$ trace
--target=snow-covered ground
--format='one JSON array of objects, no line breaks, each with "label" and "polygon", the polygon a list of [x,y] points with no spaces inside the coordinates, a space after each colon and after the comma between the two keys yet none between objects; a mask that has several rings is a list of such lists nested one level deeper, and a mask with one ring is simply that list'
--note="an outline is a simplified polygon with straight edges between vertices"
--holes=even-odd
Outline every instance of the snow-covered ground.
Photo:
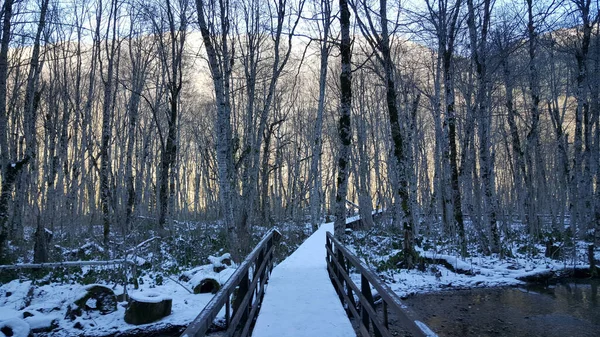
[{"label": "snow-covered ground", "polygon": [[[184,326],[190,323],[212,298],[212,294],[193,294],[189,292],[205,277],[211,277],[223,285],[236,266],[228,267],[222,263],[224,255],[219,258],[209,257],[210,264],[189,269],[170,276],[166,273],[147,273],[141,277],[138,290],[129,285],[126,292],[136,298],[167,296],[172,299],[172,313],[158,322],[138,326],[125,323],[124,315],[127,302],[118,302],[117,311],[103,316],[97,311],[84,311],[82,316],[71,320],[66,318],[69,306],[84,294],[86,285],[81,284],[82,278],[52,283],[21,279],[0,285],[0,337],[6,336],[1,330],[3,326],[10,326],[14,337],[26,336],[30,329],[38,331],[51,326],[51,331],[39,334],[59,337],[76,335],[103,336],[142,330],[148,332],[172,326]],[[393,262],[400,252],[401,234],[382,229],[375,233],[355,231],[348,246],[400,296],[450,289],[515,285],[523,283],[522,278],[534,275],[559,272],[588,267],[585,242],[578,242],[576,250],[564,251],[560,260],[544,257],[544,245],[528,243],[521,237],[507,243],[505,247],[508,252],[502,257],[497,255],[485,256],[470,246],[468,258],[461,258],[454,248],[438,238],[422,238],[416,248],[420,256],[429,259],[428,263],[411,270],[397,268]],[[332,223],[325,224],[294,253],[274,269],[254,334],[258,336],[345,336],[355,334],[329,280],[325,265],[325,231],[332,231]],[[295,227],[283,238],[278,251],[293,251],[299,239],[303,237],[304,227],[299,231]],[[124,292],[123,285],[112,283],[100,283],[111,288],[118,295]],[[361,277],[353,275],[358,285]],[[147,262],[143,259],[137,259],[140,265]],[[215,267],[226,269],[217,273]],[[431,264],[431,260],[445,261]],[[359,219],[353,216],[348,222]]]},{"label": "snow-covered ground", "polygon": [[[464,289],[479,287],[513,286],[525,283],[523,279],[537,275],[544,274],[561,275],[573,270],[589,268],[589,263],[587,257],[587,244],[578,241],[576,253],[568,252],[569,257],[558,260],[544,256],[545,247],[541,245],[535,245],[534,253],[519,249],[523,247],[516,244],[511,247],[511,257],[501,257],[497,254],[486,256],[473,250],[469,252],[471,256],[466,258],[461,258],[459,254],[450,252],[448,248],[438,245],[427,245],[425,249],[419,246],[415,247],[420,256],[431,260],[446,261],[442,263],[426,263],[420,268],[410,270],[385,266],[386,261],[391,261],[402,250],[393,248],[398,246],[393,242],[400,242],[397,237],[383,234],[377,235],[356,231],[352,234],[355,242],[349,246],[363,261],[366,265],[377,272],[399,296],[404,297],[409,295],[443,290]],[[353,279],[360,281],[360,275],[353,275]],[[600,255],[596,253],[596,260],[600,260]]]},{"label": "snow-covered ground", "polygon": [[[217,274],[205,268],[197,268],[189,274],[194,276],[187,282],[167,278],[162,281],[162,285],[156,285],[151,278],[145,277],[137,290],[128,289],[128,293],[133,297],[144,298],[148,294],[165,296],[172,299],[172,311],[170,315],[156,322],[150,324],[138,325],[127,324],[124,320],[125,309],[128,302],[118,303],[116,312],[104,315],[96,311],[83,311],[83,315],[72,321],[66,318],[68,307],[85,294],[87,285],[75,284],[59,284],[53,283],[41,286],[35,285],[29,280],[25,281],[15,280],[0,286],[0,326],[7,324],[12,327],[16,324],[27,323],[32,330],[54,326],[53,331],[42,335],[60,337],[76,336],[83,333],[87,336],[103,336],[141,329],[149,331],[162,329],[170,325],[175,326],[183,326],[189,324],[212,298],[213,294],[192,294],[188,289],[193,288],[195,280],[206,276],[214,277],[223,284],[229,277],[234,269],[229,268]],[[104,284],[112,289],[118,295],[123,293],[122,285]],[[0,337],[5,337],[4,333],[0,332]],[[16,332],[13,337],[21,337]]]},{"label": "snow-covered ground", "polygon": [[[56,337],[81,335],[90,336],[106,336],[118,333],[150,332],[172,327],[186,326],[195,318],[212,298],[212,294],[191,294],[188,290],[192,290],[203,279],[209,277],[224,285],[237,266],[228,267],[222,263],[227,253],[218,258],[208,255],[213,253],[223,254],[220,225],[216,224],[178,222],[181,232],[167,240],[161,239],[151,232],[127,240],[134,243],[130,249],[122,251],[127,260],[135,263],[138,267],[138,290],[131,283],[127,287],[127,293],[137,298],[144,298],[151,293],[155,298],[162,295],[172,299],[172,311],[170,315],[154,323],[139,325],[128,324],[123,320],[127,301],[118,302],[117,312],[102,315],[97,311],[84,311],[82,316],[72,321],[66,318],[68,307],[85,293],[85,289],[91,281],[111,288],[117,296],[123,293],[122,281],[125,277],[122,272],[107,266],[57,268],[52,274],[41,279],[34,277],[27,269],[20,279],[6,281],[8,274],[0,274],[6,283],[0,283],[0,337],[6,337],[1,328],[6,325],[13,329],[14,337],[19,337],[19,333],[26,335],[30,329],[38,331],[42,329],[51,330],[34,335]],[[77,264],[80,260],[93,260],[102,256],[103,248],[82,234],[82,242],[74,248],[65,248],[55,244],[56,253],[59,261],[77,261],[65,263]],[[284,223],[279,225],[283,237],[275,252],[276,259],[283,259],[301,243],[310,234],[311,228],[293,223]],[[252,231],[257,242],[270,228],[256,226]],[[16,261],[21,264],[31,262],[31,256],[26,256]],[[101,279],[115,280],[118,284],[106,282]],[[214,270],[216,266],[218,270],[225,268],[217,274]],[[206,265],[197,265],[210,262]]]}]

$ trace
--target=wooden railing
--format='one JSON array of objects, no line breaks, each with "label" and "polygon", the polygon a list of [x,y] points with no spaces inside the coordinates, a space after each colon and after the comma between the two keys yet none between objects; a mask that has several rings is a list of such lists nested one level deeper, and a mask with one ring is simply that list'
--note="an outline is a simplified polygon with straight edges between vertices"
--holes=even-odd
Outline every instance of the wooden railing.
[{"label": "wooden railing", "polygon": [[219,336],[248,336],[259,307],[263,298],[266,284],[273,267],[273,258],[274,244],[281,236],[277,230],[272,230],[267,233],[220,290],[181,335],[183,337],[196,337],[205,336],[209,331],[213,322],[223,307],[225,307],[224,330],[219,332]]},{"label": "wooden railing", "polygon": [[[414,336],[426,336],[431,334],[423,323],[412,320],[403,308],[399,297],[368,268],[361,263],[359,259],[338,241],[331,233],[327,233],[326,240],[327,260],[327,266],[331,280],[344,306],[352,317],[357,320],[359,331],[363,337],[371,336],[371,330],[376,337],[392,337],[389,327],[388,310],[392,310],[398,322],[398,327]],[[371,287],[375,289],[381,297],[383,307],[382,313],[378,315],[372,294]],[[352,265],[361,276],[360,289],[349,276],[349,270]],[[355,299],[355,294],[359,299],[358,304]]]}]

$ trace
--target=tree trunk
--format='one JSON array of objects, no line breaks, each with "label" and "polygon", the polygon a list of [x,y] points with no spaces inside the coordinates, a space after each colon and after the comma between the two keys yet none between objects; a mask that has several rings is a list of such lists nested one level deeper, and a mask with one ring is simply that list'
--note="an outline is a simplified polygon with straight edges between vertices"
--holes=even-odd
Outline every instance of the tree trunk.
[{"label": "tree trunk", "polygon": [[337,191],[336,195],[334,232],[337,237],[341,237],[345,233],[346,210],[346,201],[348,185],[348,178],[351,138],[352,140],[351,127],[352,91],[351,50],[350,31],[350,13],[347,0],[339,0],[340,11],[341,41],[340,48],[341,52],[340,95],[340,111],[338,127],[338,134],[340,141],[340,151],[338,161]]},{"label": "tree trunk", "polygon": [[100,157],[100,194],[103,219],[103,243],[106,248],[109,242],[111,219],[111,202],[112,190],[110,182],[112,162],[110,155],[110,144],[112,133],[112,122],[114,111],[113,98],[114,92],[115,58],[118,51],[118,47],[116,39],[117,35],[116,29],[117,25],[117,10],[118,6],[117,2],[113,0],[110,8],[109,23],[113,22],[107,28],[107,33],[105,37],[107,40],[112,29],[112,38],[109,48],[107,41],[106,56],[107,65],[106,78],[104,81],[104,92],[102,114]]},{"label": "tree trunk", "polygon": [[454,77],[453,61],[454,55],[454,45],[458,27],[457,26],[458,17],[460,10],[461,0],[457,0],[452,12],[446,13],[451,16],[450,22],[444,22],[448,31],[439,32],[442,46],[442,56],[444,79],[446,114],[446,118],[444,122],[448,130],[447,138],[448,148],[446,151],[446,159],[450,167],[450,182],[455,226],[458,232],[461,255],[466,256],[466,242],[459,177],[458,164],[458,151],[456,142],[457,134],[457,121],[455,108]]},{"label": "tree trunk", "polygon": [[492,237],[490,250],[494,253],[499,253],[500,237],[498,232],[497,223],[495,193],[495,183],[493,179],[494,163],[490,149],[491,145],[490,138],[490,132],[492,125],[491,117],[490,100],[489,96],[491,87],[487,72],[487,38],[490,20],[490,0],[485,0],[483,4],[483,15],[480,35],[478,34],[475,22],[475,11],[473,0],[467,0],[468,12],[468,17],[467,22],[469,30],[471,53],[471,58],[475,67],[477,83],[475,101],[477,112],[476,114],[479,118],[480,155],[479,156],[480,161],[479,166],[481,179],[483,184],[484,196],[483,208],[486,213],[486,219],[489,225],[489,231]]},{"label": "tree trunk", "polygon": [[[36,115],[39,99],[39,95],[36,91],[37,85],[42,68],[42,64],[40,64],[40,46],[41,36],[45,28],[45,19],[48,6],[49,0],[44,0],[42,3],[39,21],[33,47],[25,96],[25,120],[26,130],[25,134],[27,147],[26,156],[31,158],[32,162],[24,189],[20,193],[24,193],[31,183],[34,191],[36,190],[37,175],[35,161],[37,148]],[[47,248],[46,231],[43,224],[39,220],[39,213],[38,215],[38,224],[35,235],[34,258],[34,263],[40,263],[47,262]]]},{"label": "tree trunk", "polygon": [[8,215],[8,204],[11,197],[12,185],[17,177],[12,178],[11,185],[7,184],[10,170],[9,164],[7,131],[8,125],[8,117],[6,112],[7,92],[8,64],[8,55],[11,29],[12,9],[14,2],[13,0],[5,0],[2,9],[3,16],[2,35],[0,46],[0,166],[2,182],[0,193],[0,263],[7,260],[5,254],[6,247],[6,242],[9,236]]},{"label": "tree trunk", "polygon": [[319,84],[319,94],[317,112],[314,129],[314,137],[312,145],[310,173],[311,188],[310,195],[310,212],[312,227],[316,230],[320,219],[321,207],[322,202],[321,197],[322,192],[321,185],[322,176],[321,178],[320,166],[322,146],[322,139],[323,117],[325,107],[327,71],[328,69],[328,59],[330,47],[328,42],[329,36],[329,30],[331,18],[331,5],[330,0],[321,0],[322,17],[323,28],[320,55]]},{"label": "tree trunk", "polygon": [[[204,0],[196,0],[197,13],[201,32],[207,54],[215,91],[217,106],[217,117],[215,122],[219,189],[219,197],[226,230],[229,235],[228,246],[233,247],[239,243],[235,229],[235,193],[233,175],[232,137],[231,122],[231,109],[229,84],[230,80],[232,55],[230,55],[228,38],[229,28],[227,16],[229,9],[221,2],[220,16],[220,30],[219,35],[211,34],[205,17]],[[222,38],[220,46],[215,46],[218,36]],[[233,251],[234,257],[240,257],[238,251]],[[218,63],[221,58],[223,64]],[[220,48],[218,53],[216,47]]]}]

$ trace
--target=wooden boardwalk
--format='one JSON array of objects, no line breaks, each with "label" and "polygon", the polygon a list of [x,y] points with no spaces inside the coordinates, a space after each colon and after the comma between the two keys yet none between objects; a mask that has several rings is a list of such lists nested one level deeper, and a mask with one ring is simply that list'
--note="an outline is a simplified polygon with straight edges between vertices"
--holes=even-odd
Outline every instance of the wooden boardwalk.
[{"label": "wooden boardwalk", "polygon": [[273,270],[265,296],[252,335],[256,337],[294,337],[298,336],[327,337],[340,337],[357,336],[332,284],[328,274],[325,258],[326,254],[325,243],[327,231],[333,232],[333,223],[323,225],[304,242],[296,251]]}]

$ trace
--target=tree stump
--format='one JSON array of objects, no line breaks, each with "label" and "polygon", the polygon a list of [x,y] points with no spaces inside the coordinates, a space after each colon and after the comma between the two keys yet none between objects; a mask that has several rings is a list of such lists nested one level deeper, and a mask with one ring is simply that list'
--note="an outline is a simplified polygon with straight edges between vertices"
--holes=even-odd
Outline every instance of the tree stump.
[{"label": "tree stump", "polygon": [[151,323],[161,319],[171,314],[172,303],[172,299],[157,293],[153,293],[149,292],[149,293],[131,295],[130,300],[125,313],[125,322],[136,325]]}]

